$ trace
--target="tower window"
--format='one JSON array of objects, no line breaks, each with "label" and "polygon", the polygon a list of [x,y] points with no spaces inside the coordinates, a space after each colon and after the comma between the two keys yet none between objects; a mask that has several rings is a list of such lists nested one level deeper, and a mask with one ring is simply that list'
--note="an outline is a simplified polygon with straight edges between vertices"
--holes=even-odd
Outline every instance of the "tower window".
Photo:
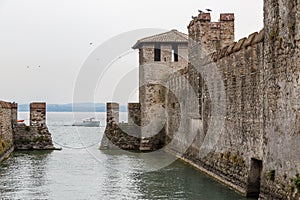
[{"label": "tower window", "polygon": [[156,44],[154,50],[154,61],[161,61],[161,49],[160,44]]},{"label": "tower window", "polygon": [[178,62],[178,45],[177,44],[173,44],[172,47],[172,62]]}]

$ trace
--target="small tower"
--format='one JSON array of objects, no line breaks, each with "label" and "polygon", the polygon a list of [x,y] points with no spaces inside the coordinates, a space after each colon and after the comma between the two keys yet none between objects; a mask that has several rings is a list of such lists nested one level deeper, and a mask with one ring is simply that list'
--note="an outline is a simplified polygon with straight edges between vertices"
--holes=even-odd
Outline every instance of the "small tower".
[{"label": "small tower", "polygon": [[13,127],[17,122],[18,114],[18,104],[14,102],[12,103],[11,104],[11,119]]},{"label": "small tower", "polygon": [[107,123],[111,123],[115,125],[119,124],[119,104],[117,103],[107,103],[107,112],[106,110],[107,116]]},{"label": "small tower", "polygon": [[234,24],[235,18],[233,13],[224,13],[220,14],[220,46],[221,48],[229,45],[233,43],[235,38],[233,37],[235,36],[234,31],[235,26]]},{"label": "small tower", "polygon": [[165,83],[172,73],[188,66],[188,37],[187,35],[176,30],[172,30],[170,31],[138,40],[132,49],[139,49],[139,99],[141,106],[141,125],[143,127],[151,122],[151,125],[148,130],[142,130],[142,135],[145,137],[156,134],[157,128],[161,122],[159,113],[164,111],[165,98],[166,90]]},{"label": "small tower", "polygon": [[30,126],[37,127],[46,127],[46,103],[37,103],[35,102],[30,104]]},{"label": "small tower", "polygon": [[226,13],[220,14],[220,20],[217,22],[211,22],[211,17],[210,13],[200,13],[196,18],[191,21],[188,27],[189,34],[189,38],[194,42],[201,45],[201,49],[207,54],[214,52],[234,42],[234,22],[235,18],[233,13]]}]

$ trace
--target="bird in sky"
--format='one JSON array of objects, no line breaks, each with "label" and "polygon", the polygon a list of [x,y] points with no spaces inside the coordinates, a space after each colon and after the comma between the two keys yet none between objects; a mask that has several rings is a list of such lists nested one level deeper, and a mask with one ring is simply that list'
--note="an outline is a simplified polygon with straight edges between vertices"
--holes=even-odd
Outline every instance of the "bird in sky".
[{"label": "bird in sky", "polygon": [[206,9],[207,12],[211,12],[213,10],[209,9]]},{"label": "bird in sky", "polygon": [[203,11],[198,9],[199,14],[200,13],[203,13]]},{"label": "bird in sky", "polygon": [[91,42],[88,44],[92,45],[94,43]]}]

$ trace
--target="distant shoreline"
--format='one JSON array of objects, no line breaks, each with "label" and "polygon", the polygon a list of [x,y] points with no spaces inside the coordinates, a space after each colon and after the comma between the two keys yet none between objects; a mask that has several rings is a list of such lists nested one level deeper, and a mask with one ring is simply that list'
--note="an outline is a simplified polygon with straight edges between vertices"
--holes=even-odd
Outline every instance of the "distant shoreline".
[{"label": "distant shoreline", "polygon": [[[88,113],[92,112],[101,113],[106,113],[106,111],[46,111],[48,112],[52,112],[55,113],[53,112],[59,113],[57,112],[65,113],[69,113],[74,112],[77,113],[75,112],[80,113]],[[27,112],[31,112],[29,110],[27,111],[20,111],[20,110],[18,112],[24,113]],[[120,113],[125,113],[128,111],[120,111]]]},{"label": "distant shoreline", "polygon": [[[49,112],[106,112],[106,104],[102,103],[82,103],[74,104],[71,103],[67,104],[47,104],[47,106],[46,111]],[[18,107],[18,111],[21,112],[29,112],[30,110],[29,105],[27,104],[20,104]],[[120,105],[120,112],[127,112],[127,106],[124,105]]]}]

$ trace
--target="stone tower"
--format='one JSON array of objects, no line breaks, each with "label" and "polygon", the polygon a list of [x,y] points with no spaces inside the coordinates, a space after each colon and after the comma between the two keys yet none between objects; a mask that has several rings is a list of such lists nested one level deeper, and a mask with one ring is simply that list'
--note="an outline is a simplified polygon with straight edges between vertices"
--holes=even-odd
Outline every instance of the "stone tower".
[{"label": "stone tower", "polygon": [[200,44],[202,49],[204,49],[206,54],[214,52],[234,42],[234,14],[230,13],[226,13],[220,14],[220,20],[217,22],[211,22],[211,17],[210,13],[200,13],[196,18],[191,21],[188,27],[189,34],[189,38],[198,44]]},{"label": "stone tower", "polygon": [[[204,13],[202,12],[196,17],[192,20],[188,26],[189,38],[189,60],[188,79],[194,90],[197,93],[199,101],[197,104],[198,106],[198,112],[201,118],[208,118],[209,114],[210,106],[210,102],[208,90],[204,80],[204,79],[208,77],[201,77],[200,71],[206,71],[203,69],[199,68],[200,64],[199,55],[203,58],[207,57],[208,55],[218,51],[234,42],[234,27],[235,17],[233,13],[221,13],[220,18],[218,22],[212,22],[210,13]],[[203,128],[205,133],[208,126],[207,120],[204,120]],[[194,65],[199,65],[198,67]]]},{"label": "stone tower", "polygon": [[[139,49],[139,99],[141,106],[142,113],[141,111],[142,136],[148,138],[158,133],[159,132],[163,134],[164,113],[165,93],[168,89],[166,86],[166,81],[172,73],[181,69],[187,68],[188,64],[188,37],[187,35],[176,30],[172,30],[167,32],[142,39],[137,41],[137,42],[133,47],[133,49]],[[162,137],[158,136],[160,141],[163,141]]]},{"label": "stone tower", "polygon": [[37,127],[46,127],[46,103],[31,103],[30,106],[30,126]]}]

